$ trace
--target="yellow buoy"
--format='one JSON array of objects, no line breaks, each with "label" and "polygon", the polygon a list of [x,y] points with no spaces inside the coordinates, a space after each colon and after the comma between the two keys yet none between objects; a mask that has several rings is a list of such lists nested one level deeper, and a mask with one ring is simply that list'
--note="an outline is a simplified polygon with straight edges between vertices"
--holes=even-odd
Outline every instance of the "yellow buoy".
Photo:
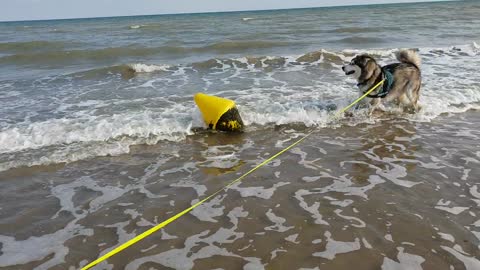
[{"label": "yellow buoy", "polygon": [[194,97],[195,102],[199,108],[203,116],[203,119],[210,129],[232,132],[242,132],[244,125],[239,113],[233,101],[228,99],[208,95],[201,93],[197,93]]}]

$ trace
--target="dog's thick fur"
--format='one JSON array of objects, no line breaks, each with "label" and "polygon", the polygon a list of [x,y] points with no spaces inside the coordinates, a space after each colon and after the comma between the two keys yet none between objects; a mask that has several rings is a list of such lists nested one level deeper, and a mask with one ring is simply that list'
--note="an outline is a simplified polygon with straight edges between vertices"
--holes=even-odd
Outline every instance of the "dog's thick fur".
[{"label": "dog's thick fur", "polygon": [[[418,103],[420,93],[421,81],[421,72],[420,70],[421,60],[418,54],[412,50],[404,50],[396,53],[396,58],[400,63],[391,64],[383,67],[391,71],[394,80],[389,93],[383,98],[373,98],[370,102],[372,106],[371,112],[379,108],[382,102],[388,102],[393,101],[403,107],[404,111],[411,112],[416,112],[420,110]],[[350,63],[342,67],[346,75],[352,75],[357,79],[359,88],[362,94],[370,89],[383,78],[382,67],[378,64],[373,57],[364,54],[355,57]],[[380,91],[383,86],[381,86],[370,94],[374,95]]]}]

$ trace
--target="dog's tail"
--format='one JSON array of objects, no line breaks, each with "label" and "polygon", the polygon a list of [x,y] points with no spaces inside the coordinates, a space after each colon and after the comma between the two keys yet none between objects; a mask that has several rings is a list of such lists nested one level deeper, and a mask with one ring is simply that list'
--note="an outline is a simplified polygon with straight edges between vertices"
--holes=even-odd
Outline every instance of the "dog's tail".
[{"label": "dog's tail", "polygon": [[421,61],[421,59],[417,52],[416,52],[412,50],[401,50],[396,53],[396,56],[397,60],[403,63],[408,63],[413,65],[420,69]]}]

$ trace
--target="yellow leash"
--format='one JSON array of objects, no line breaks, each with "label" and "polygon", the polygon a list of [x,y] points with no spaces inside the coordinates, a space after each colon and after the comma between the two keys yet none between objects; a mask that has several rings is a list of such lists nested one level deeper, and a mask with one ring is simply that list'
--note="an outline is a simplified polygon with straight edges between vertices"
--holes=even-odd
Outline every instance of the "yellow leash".
[{"label": "yellow leash", "polygon": [[[253,172],[276,158],[293,147],[297,145],[304,140],[314,132],[312,131],[307,134],[287,147],[277,153],[259,164],[255,167],[231,182],[222,188],[216,191],[212,194],[179,213],[155,226],[124,243],[83,267],[81,270],[86,270],[113,256],[157,231],[166,226],[205,202],[214,197],[221,192],[225,190],[229,187],[238,182]],[[373,91],[380,85],[385,81],[382,80],[363,95],[346,107],[335,114],[335,118],[336,117],[343,113],[364,98]]]},{"label": "yellow leash", "polygon": [[335,116],[337,117],[341,114],[348,110],[349,109],[354,105],[360,101],[372,92],[386,80],[384,79],[383,79],[369,90],[363,94],[363,95],[346,107],[338,112],[337,112]]}]

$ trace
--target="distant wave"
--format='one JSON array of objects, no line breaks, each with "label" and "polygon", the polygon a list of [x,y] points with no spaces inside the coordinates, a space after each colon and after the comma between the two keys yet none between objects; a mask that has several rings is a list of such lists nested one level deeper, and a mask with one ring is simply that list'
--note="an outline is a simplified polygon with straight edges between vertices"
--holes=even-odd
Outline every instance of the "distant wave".
[{"label": "distant wave", "polygon": [[357,33],[372,32],[376,31],[376,29],[368,27],[341,27],[327,32],[334,33]]},{"label": "distant wave", "polygon": [[212,50],[217,51],[224,52],[243,51],[252,49],[267,48],[271,48],[285,46],[287,46],[291,43],[287,42],[281,42],[259,41],[223,41],[225,42],[220,42],[209,45],[195,49],[201,51],[208,51]]},{"label": "distant wave", "polygon": [[82,44],[78,42],[74,43],[58,41],[53,41],[33,40],[35,41],[13,42],[8,42],[0,43],[0,53],[28,53],[34,51],[34,52],[39,51],[55,51],[62,50],[69,47]]},{"label": "distant wave", "polygon": [[[35,64],[65,64],[74,61],[94,61],[115,60],[121,57],[147,57],[158,54],[176,55],[181,54],[212,53],[237,53],[246,52],[257,49],[265,49],[284,46],[289,46],[288,42],[251,41],[224,41],[200,47],[166,46],[154,47],[136,47],[132,46],[85,50],[62,50],[42,52],[32,52],[27,49],[19,51],[19,53],[2,57],[0,61],[6,63],[22,65]],[[13,48],[17,45],[4,45],[5,48]],[[25,45],[26,47],[38,45],[31,43]]]},{"label": "distant wave", "polygon": [[150,24],[136,24],[128,26],[128,29],[134,30],[139,29],[148,29],[152,30],[159,29],[163,29],[163,26],[160,24],[156,23],[152,23]]},{"label": "distant wave", "polygon": [[[315,64],[320,62],[324,64],[323,68],[329,68],[336,69],[350,58],[357,54],[363,53],[367,53],[376,57],[386,58],[392,57],[398,49],[379,49],[361,50],[347,49],[337,52],[322,49],[295,56],[251,56],[235,58],[214,58],[188,64],[178,65],[139,63],[112,66],[84,71],[71,74],[71,76],[80,77],[86,79],[91,79],[109,75],[110,74],[120,74],[126,78],[130,78],[137,73],[168,72],[173,72],[179,69],[193,69],[199,71],[235,69],[260,69],[265,68],[272,69]],[[474,56],[480,54],[479,44],[474,43],[450,48],[429,49],[423,54],[430,55],[440,55],[438,54],[451,55],[466,54]]]},{"label": "distant wave", "polygon": [[343,43],[350,44],[353,46],[363,44],[371,44],[384,43],[388,42],[385,39],[376,37],[369,37],[353,36],[355,37],[350,37],[329,41],[329,43]]},{"label": "distant wave", "polygon": [[127,65],[131,68],[136,72],[139,73],[147,73],[159,71],[167,71],[167,69],[171,66],[167,65],[155,65],[149,64],[135,63],[137,64],[133,64]]},{"label": "distant wave", "polygon": [[241,19],[243,20],[241,21],[247,21],[254,20],[254,18],[246,17]]},{"label": "distant wave", "polygon": [[142,25],[132,25],[128,27],[131,29],[138,29],[142,27]]},{"label": "distant wave", "polygon": [[0,58],[0,60],[6,63],[23,65],[34,64],[55,64],[62,65],[70,63],[73,61],[96,61],[113,60],[123,56],[144,57],[157,53],[160,51],[166,51],[171,50],[175,51],[175,48],[164,47],[162,48],[148,48],[119,47],[115,48],[108,48],[92,50],[66,50],[42,52],[27,52],[20,54],[11,55]]},{"label": "distant wave", "polygon": [[401,30],[401,28],[399,27],[386,27],[379,26],[375,27],[340,27],[326,32],[331,33],[375,33],[381,31],[386,31],[391,30],[389,31]]},{"label": "distant wave", "polygon": [[129,64],[109,66],[105,67],[86,70],[69,74],[68,76],[78,79],[91,80],[100,80],[104,78],[109,76],[118,74],[125,79],[129,79],[133,77],[138,73],[149,73],[165,71],[169,71],[170,65],[159,65],[140,63],[135,63],[133,64]]}]

